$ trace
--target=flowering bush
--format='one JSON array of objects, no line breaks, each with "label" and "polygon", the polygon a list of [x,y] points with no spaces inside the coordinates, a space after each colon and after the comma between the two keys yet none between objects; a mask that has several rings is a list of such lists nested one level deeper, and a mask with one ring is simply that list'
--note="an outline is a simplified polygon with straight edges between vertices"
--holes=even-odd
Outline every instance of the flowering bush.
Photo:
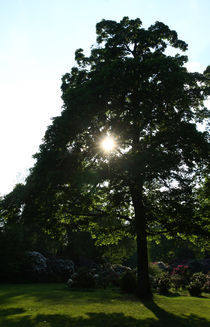
[{"label": "flowering bush", "polygon": [[177,274],[173,274],[171,277],[171,281],[173,286],[176,290],[182,288],[186,286],[186,280],[184,276]]},{"label": "flowering bush", "polygon": [[74,272],[74,264],[71,260],[51,258],[47,258],[39,252],[35,251],[28,251],[25,255],[24,260],[22,264],[23,266],[22,268],[24,276],[24,281],[43,282],[61,282],[65,281],[68,277],[70,275]]},{"label": "flowering bush", "polygon": [[149,270],[149,275],[153,277],[157,277],[161,275],[163,271],[163,269],[161,269],[157,263],[152,263],[154,262],[150,263],[149,264],[149,268],[148,266]]},{"label": "flowering bush", "polygon": [[191,296],[200,296],[202,291],[202,287],[200,283],[197,281],[192,281],[194,282],[190,282],[190,284],[188,286],[188,290]]},{"label": "flowering bush", "polygon": [[[179,287],[184,287],[188,284],[190,277],[190,273],[189,266],[187,265],[178,265],[178,266],[173,268],[171,275],[172,275],[172,280],[175,287],[176,288],[180,285]],[[181,277],[182,278],[177,277],[177,275]]]},{"label": "flowering bush", "polygon": [[91,288],[95,288],[96,284],[96,281],[93,274],[90,272],[85,270],[85,269],[81,269],[76,273],[72,274],[71,278],[67,281],[67,286],[70,288],[77,288],[82,289]]},{"label": "flowering bush", "polygon": [[77,272],[72,275],[70,275],[70,277],[67,282],[67,286],[70,288],[105,288],[109,286],[120,286],[120,280],[122,273],[118,272],[115,271],[111,265],[104,265],[97,268],[92,269],[80,268]]},{"label": "flowering bush", "polygon": [[206,276],[206,280],[203,286],[203,291],[207,293],[210,293],[210,271]]},{"label": "flowering bush", "polygon": [[117,273],[122,274],[128,271],[129,271],[133,270],[129,267],[118,264],[114,264],[110,267]]},{"label": "flowering bush", "polygon": [[47,260],[48,270],[48,279],[51,281],[61,282],[65,281],[68,277],[74,273],[74,264],[71,260],[63,259],[57,259],[53,258],[55,259],[49,259]]},{"label": "flowering bush", "polygon": [[114,271],[105,271],[100,274],[101,278],[101,287],[102,285],[105,289],[108,286],[119,286],[120,284],[120,278],[121,274],[117,273]]},{"label": "flowering bush", "polygon": [[157,279],[156,286],[158,293],[162,294],[166,294],[168,293],[171,286],[171,278],[169,273],[167,273],[163,272]]},{"label": "flowering bush", "polygon": [[203,286],[205,284],[206,280],[206,275],[204,273],[200,272],[198,273],[194,273],[191,278],[191,282],[195,282],[194,281],[198,282]]},{"label": "flowering bush", "polygon": [[206,277],[204,273],[200,272],[198,273],[194,273],[191,278],[190,283],[188,287],[188,292],[189,290],[190,295],[195,296],[200,296],[203,289],[204,285],[206,281]]},{"label": "flowering bush", "polygon": [[45,256],[40,253],[36,251],[29,251],[25,253],[22,263],[22,269],[24,277],[24,282],[29,281],[35,282],[39,282],[46,281],[47,279],[48,270],[47,259]]},{"label": "flowering bush", "polygon": [[158,267],[156,268],[162,271],[167,271],[168,267],[164,262],[160,261],[156,262],[151,262],[151,266],[156,267]]},{"label": "flowering bush", "polygon": [[162,275],[163,271],[156,262],[152,262],[151,264],[150,262],[148,269],[149,267],[149,275],[151,286],[153,289],[157,289],[157,282],[158,278]]},{"label": "flowering bush", "polygon": [[47,269],[47,260],[45,256],[40,253],[36,251],[30,251],[26,253],[26,254],[28,261],[29,266],[30,264],[30,268],[32,268],[34,272],[41,273],[46,273]]},{"label": "flowering bush", "polygon": [[189,266],[187,265],[178,265],[178,266],[173,268],[172,275],[178,274],[182,276],[189,276]]}]

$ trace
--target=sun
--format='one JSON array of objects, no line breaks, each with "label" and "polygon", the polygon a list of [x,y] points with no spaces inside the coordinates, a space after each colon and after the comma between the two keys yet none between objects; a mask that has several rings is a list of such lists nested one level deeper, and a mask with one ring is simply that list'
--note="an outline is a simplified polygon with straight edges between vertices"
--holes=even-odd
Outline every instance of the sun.
[{"label": "sun", "polygon": [[108,136],[104,138],[101,143],[101,146],[104,151],[108,153],[112,151],[112,149],[113,151],[116,145],[114,138],[110,136]]}]

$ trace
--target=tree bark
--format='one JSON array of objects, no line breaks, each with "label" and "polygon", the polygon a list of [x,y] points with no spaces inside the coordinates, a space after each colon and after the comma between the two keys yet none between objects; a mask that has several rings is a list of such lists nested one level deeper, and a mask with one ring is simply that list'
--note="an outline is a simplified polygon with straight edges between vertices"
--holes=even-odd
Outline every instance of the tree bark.
[{"label": "tree bark", "polygon": [[137,281],[138,283],[136,292],[137,292],[138,297],[143,298],[151,298],[152,294],[150,284],[148,268],[148,254],[147,245],[146,224],[145,213],[143,201],[142,196],[142,191],[143,189],[142,185],[131,185],[130,188],[135,215],[135,223],[137,242]]}]

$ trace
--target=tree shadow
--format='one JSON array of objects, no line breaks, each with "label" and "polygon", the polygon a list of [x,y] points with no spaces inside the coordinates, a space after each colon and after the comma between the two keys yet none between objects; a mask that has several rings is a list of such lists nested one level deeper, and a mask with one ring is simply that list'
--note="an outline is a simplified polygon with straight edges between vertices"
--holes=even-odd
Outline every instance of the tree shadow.
[{"label": "tree shadow", "polygon": [[[210,321],[195,314],[187,315],[178,316],[165,310],[160,307],[152,300],[144,301],[140,301],[134,296],[122,296],[122,294],[110,292],[103,292],[103,300],[100,293],[100,292],[91,293],[77,292],[72,292],[68,290],[64,291],[64,286],[54,284],[50,289],[45,287],[34,290],[34,286],[24,287],[10,288],[9,292],[5,286],[5,292],[2,292],[0,299],[0,303],[3,304],[14,301],[14,297],[18,295],[31,296],[35,297],[37,301],[44,299],[49,301],[49,305],[53,305],[54,301],[58,302],[59,300],[71,303],[73,302],[79,305],[83,303],[92,302],[96,303],[99,301],[104,303],[109,302],[114,299],[118,298],[122,301],[132,300],[136,302],[139,301],[139,313],[138,312],[138,308],[136,314],[141,318],[135,318],[118,312],[106,314],[105,312],[101,312],[97,313],[93,312],[88,312],[82,317],[74,317],[69,314],[65,315],[57,314],[43,314],[31,315],[22,308],[16,308],[0,309],[0,326],[3,327],[83,327],[97,327],[103,325],[103,327],[163,327],[167,326],[174,327],[210,327]],[[142,304],[154,314],[154,317],[146,318],[141,317],[140,313],[142,309]]]},{"label": "tree shadow", "polygon": [[[210,321],[194,314],[187,315],[187,313],[181,317],[166,311],[157,305],[153,300],[148,300],[150,301],[142,301],[142,302],[146,308],[150,310],[155,315],[158,320],[158,321],[154,326],[159,326],[157,327],[165,326],[176,327],[174,326],[193,327],[205,327],[210,326]],[[153,326],[154,325],[152,323],[151,326]]]},{"label": "tree shadow", "polygon": [[177,326],[182,327],[209,327],[209,321],[203,318],[201,318],[195,315],[191,315],[190,317],[178,317],[165,311],[157,306],[154,302],[147,302],[146,307],[148,308],[155,314],[156,318],[137,319],[129,316],[126,316],[122,313],[113,313],[109,314],[103,313],[86,313],[86,317],[73,317],[65,315],[42,315],[38,314],[35,318],[31,318],[30,316],[18,317],[11,319],[7,318],[1,319],[1,326],[4,327],[73,327],[97,327],[101,326],[106,327],[163,327],[168,326],[173,327]]},{"label": "tree shadow", "polygon": [[[59,300],[64,301],[69,301],[78,302],[78,305],[83,302],[94,303],[100,299],[100,302],[105,303],[109,303],[113,301],[113,295],[115,299],[121,299],[122,297],[118,290],[116,291],[108,289],[106,290],[96,289],[90,290],[71,290],[67,288],[65,284],[37,284],[37,288],[34,287],[35,284],[10,284],[1,286],[0,293],[0,303],[6,305],[13,302],[13,298],[17,296],[32,297],[36,298],[37,301],[47,300],[50,304],[57,303]],[[103,297],[101,297],[101,293],[103,290]]]},{"label": "tree shadow", "polygon": [[168,298],[169,297],[179,297],[182,295],[180,293],[176,292],[170,292],[166,294]]},{"label": "tree shadow", "polygon": [[24,313],[25,311],[24,309],[20,308],[10,308],[6,309],[0,309],[0,317],[15,315]]}]

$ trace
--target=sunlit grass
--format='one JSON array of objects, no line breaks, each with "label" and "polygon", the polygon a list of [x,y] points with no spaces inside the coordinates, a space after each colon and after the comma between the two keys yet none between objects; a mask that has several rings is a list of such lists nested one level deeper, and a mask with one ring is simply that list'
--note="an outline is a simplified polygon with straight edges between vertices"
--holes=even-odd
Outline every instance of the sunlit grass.
[{"label": "sunlit grass", "polygon": [[200,298],[195,298],[188,296],[165,296],[155,295],[153,301],[145,302],[141,302],[134,297],[123,294],[117,290],[98,290],[82,292],[83,291],[69,291],[64,284],[28,284],[24,285],[0,285],[0,327],[43,327],[41,326],[49,327],[86,327],[90,326],[94,327],[98,326],[102,327],[109,326],[143,327],[150,326],[196,326],[207,327],[210,323],[210,299],[206,297]]}]

